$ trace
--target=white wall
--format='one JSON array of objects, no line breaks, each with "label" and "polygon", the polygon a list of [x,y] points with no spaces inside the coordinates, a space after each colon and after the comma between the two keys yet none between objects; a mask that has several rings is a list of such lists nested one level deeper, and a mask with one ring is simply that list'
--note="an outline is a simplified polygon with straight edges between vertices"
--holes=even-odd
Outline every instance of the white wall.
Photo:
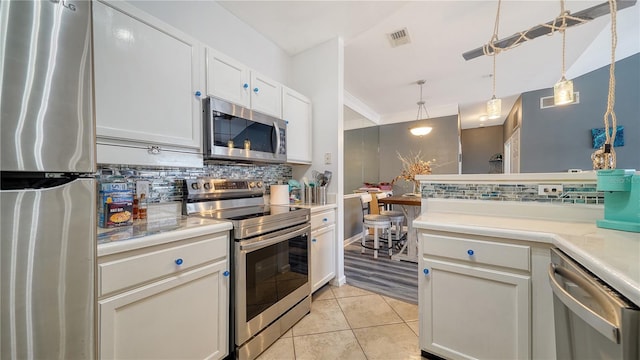
[{"label": "white wall", "polygon": [[204,43],[279,82],[289,85],[290,79],[291,58],[280,48],[254,29],[236,17],[214,1],[163,1],[133,0],[129,3],[196,38]]},{"label": "white wall", "polygon": [[[636,4],[635,6],[618,11],[616,15],[616,22],[617,44],[615,54],[616,61],[626,58],[640,52],[640,5]],[[572,79],[602,67],[611,63],[611,21],[603,30],[573,64],[567,69],[566,74],[568,79]]]},{"label": "white wall", "polygon": [[[344,44],[342,38],[335,38],[297,55],[293,57],[292,72],[292,87],[309,97],[312,101],[313,106],[312,147],[313,159],[312,166],[306,170],[306,176],[310,178],[311,170],[323,171],[328,170],[332,172],[333,176],[327,192],[337,194],[336,199],[338,208],[337,215],[337,238],[336,254],[337,272],[336,279],[339,284],[344,284],[344,260],[342,243],[344,231],[343,172],[343,138],[344,70]],[[331,164],[325,164],[324,157],[327,152],[331,157]]]}]

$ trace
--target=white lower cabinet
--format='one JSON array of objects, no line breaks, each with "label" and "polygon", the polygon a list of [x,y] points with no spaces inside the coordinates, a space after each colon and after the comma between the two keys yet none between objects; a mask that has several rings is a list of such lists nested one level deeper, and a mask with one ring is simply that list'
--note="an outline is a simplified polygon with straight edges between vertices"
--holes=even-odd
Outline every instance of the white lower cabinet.
[{"label": "white lower cabinet", "polygon": [[335,277],[335,225],[331,225],[318,230],[312,231],[311,236],[311,278],[312,292],[314,292]]},{"label": "white lower cabinet", "polygon": [[[194,239],[122,253],[98,258],[100,294],[107,293],[98,300],[99,331],[99,359],[223,359],[228,353],[229,313],[229,283],[228,236],[214,236],[212,240]],[[130,268],[130,272],[137,285],[121,283],[126,287],[107,292],[112,286],[101,278],[111,272],[119,272]],[[202,263],[202,243],[216,243],[216,251],[211,252],[209,260]],[[145,266],[154,268],[147,272],[156,278],[137,279],[134,273]]]},{"label": "white lower cabinet", "polygon": [[335,210],[331,210],[320,212],[316,214],[312,213],[311,220],[311,247],[310,251],[311,257],[310,273],[312,289],[312,293],[314,292],[334,278],[336,274],[336,263],[335,259],[336,255]]},{"label": "white lower cabinet", "polygon": [[[477,239],[458,234],[431,233],[424,230],[420,233],[421,255],[419,261],[420,346],[422,351],[447,359],[554,359],[552,336],[547,335],[553,332],[553,313],[550,287],[545,283],[544,268],[549,264],[543,255],[548,252],[548,246],[535,247],[528,243],[482,237]],[[532,289],[536,290],[537,294],[532,294]]]}]

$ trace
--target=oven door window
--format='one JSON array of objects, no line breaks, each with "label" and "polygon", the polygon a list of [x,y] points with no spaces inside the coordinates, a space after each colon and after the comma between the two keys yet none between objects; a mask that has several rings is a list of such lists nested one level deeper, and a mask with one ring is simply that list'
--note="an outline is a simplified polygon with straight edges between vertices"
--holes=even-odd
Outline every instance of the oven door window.
[{"label": "oven door window", "polygon": [[276,135],[273,125],[269,125],[217,112],[214,116],[214,142],[215,146],[225,147],[246,150],[250,150],[270,153],[274,153],[277,142]]},{"label": "oven door window", "polygon": [[250,320],[294,291],[308,282],[308,237],[306,233],[297,237],[247,253],[246,258],[246,307],[246,321]]}]

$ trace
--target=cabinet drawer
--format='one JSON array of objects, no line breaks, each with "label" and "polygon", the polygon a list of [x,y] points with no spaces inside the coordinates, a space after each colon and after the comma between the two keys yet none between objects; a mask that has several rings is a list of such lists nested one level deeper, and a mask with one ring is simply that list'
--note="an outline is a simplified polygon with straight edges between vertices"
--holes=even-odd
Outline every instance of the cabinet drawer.
[{"label": "cabinet drawer", "polygon": [[129,256],[121,257],[110,261],[106,261],[98,264],[99,276],[99,296],[123,289],[174,273],[200,265],[218,258],[228,257],[228,239],[227,235],[222,235],[203,239],[195,242],[184,243],[169,247],[163,247]]},{"label": "cabinet drawer", "polygon": [[311,229],[315,229],[322,226],[333,224],[335,223],[335,211],[331,210],[332,211],[327,211],[311,215]]},{"label": "cabinet drawer", "polygon": [[422,248],[425,256],[437,256],[466,261],[473,263],[492,265],[530,271],[530,247],[528,246],[493,242],[427,234],[422,234]]}]

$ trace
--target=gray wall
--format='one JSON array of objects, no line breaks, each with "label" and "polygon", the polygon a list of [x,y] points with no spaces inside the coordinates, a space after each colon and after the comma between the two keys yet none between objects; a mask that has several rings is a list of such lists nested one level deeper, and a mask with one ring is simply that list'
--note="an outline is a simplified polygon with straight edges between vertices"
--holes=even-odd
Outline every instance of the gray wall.
[{"label": "gray wall", "polygon": [[[539,98],[553,95],[553,89],[545,89],[522,94],[522,118],[520,152],[521,172],[555,172],[575,168],[586,170],[592,170],[591,154],[594,150],[592,146],[591,129],[604,127],[603,118],[607,104],[609,73],[609,65],[574,79],[574,91],[579,92],[580,103],[562,107],[540,109]],[[616,62],[615,72],[616,78],[615,109],[618,125],[624,126],[624,146],[615,148],[617,156],[617,168],[627,168],[640,169],[640,53]]]},{"label": "gray wall", "polygon": [[[436,160],[432,164],[432,174],[458,174],[458,116],[451,116],[380,126],[380,181],[390,182],[395,177],[399,175],[402,169],[402,163],[398,157],[398,153],[404,157],[408,157],[419,152],[424,160]],[[400,179],[395,183],[393,190],[396,195],[413,191],[413,184]],[[410,127],[424,124],[433,128],[432,132],[422,137],[412,135],[409,131]]]},{"label": "gray wall", "polygon": [[502,154],[503,150],[503,125],[496,126],[484,127],[469,129],[463,129],[461,133],[462,151],[462,174],[485,174],[490,172],[490,166],[489,161],[494,154]]},{"label": "gray wall", "polygon": [[[445,174],[458,173],[458,165],[457,161],[458,153],[458,124],[456,115],[425,120],[378,126],[345,131],[344,136],[345,171],[344,184],[345,193],[350,192],[362,186],[364,182],[390,182],[402,171],[402,163],[397,156],[399,152],[404,158],[419,152],[424,160],[436,160],[432,165],[433,174]],[[424,124],[433,128],[431,133],[422,137],[413,136],[408,129],[418,124]],[[412,184],[400,179],[394,186],[394,193],[400,194],[412,191]]]},{"label": "gray wall", "polygon": [[349,193],[356,189],[362,187],[364,182],[379,183],[379,131],[377,126],[346,131],[344,131],[344,185],[345,193]]},{"label": "gray wall", "polygon": [[349,239],[357,235],[362,234],[363,228],[363,216],[362,205],[361,201],[359,197],[352,198],[344,199],[344,240]]}]

